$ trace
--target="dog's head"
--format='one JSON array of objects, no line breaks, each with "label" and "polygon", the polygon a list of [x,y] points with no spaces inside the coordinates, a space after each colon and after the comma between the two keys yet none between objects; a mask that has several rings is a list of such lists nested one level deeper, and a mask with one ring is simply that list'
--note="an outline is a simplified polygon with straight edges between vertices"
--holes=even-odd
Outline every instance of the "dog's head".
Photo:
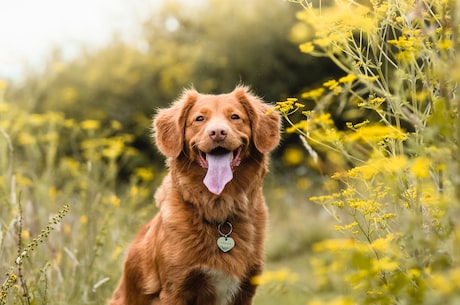
[{"label": "dog's head", "polygon": [[172,158],[177,158],[182,154],[187,157],[190,161],[200,165],[206,172],[204,183],[212,193],[220,194],[226,185],[233,177],[233,168],[240,165],[255,149],[261,154],[266,154],[272,150],[278,145],[280,138],[280,119],[277,113],[266,114],[269,108],[262,100],[250,93],[246,87],[237,87],[232,93],[217,95],[203,95],[194,90],[186,90],[182,97],[169,108],[160,110],[154,120],[155,136],[159,150],[166,156]]}]

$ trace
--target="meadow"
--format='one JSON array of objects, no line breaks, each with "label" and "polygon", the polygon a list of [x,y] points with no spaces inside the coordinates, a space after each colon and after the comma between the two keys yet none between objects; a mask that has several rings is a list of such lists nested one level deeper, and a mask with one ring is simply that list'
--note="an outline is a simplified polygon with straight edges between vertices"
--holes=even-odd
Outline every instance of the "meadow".
[{"label": "meadow", "polygon": [[[131,136],[119,132],[119,123],[113,121],[110,126],[102,126],[98,121],[88,120],[77,122],[57,113],[35,114],[26,112],[10,103],[3,102],[0,107],[2,136],[1,155],[2,176],[1,191],[1,232],[0,245],[2,282],[0,299],[2,304],[103,304],[111,294],[121,274],[125,251],[140,226],[151,218],[157,211],[152,197],[165,169],[135,168],[130,176],[119,178],[121,168],[137,157],[138,151],[129,147]],[[273,176],[268,183],[272,189],[269,203],[273,210],[271,236],[267,251],[270,261],[276,262],[268,271],[264,286],[285,289],[284,284],[292,282],[294,278],[289,264],[278,263],[282,260],[302,255],[323,233],[316,234],[318,229],[309,230],[303,223],[305,213],[316,213],[315,209],[295,202],[300,198],[290,198],[292,209],[286,209],[289,189],[278,186]],[[292,243],[293,235],[302,239],[302,243]],[[260,295],[271,295],[272,288]]]},{"label": "meadow", "polygon": [[[460,127],[457,83],[460,78],[460,62],[455,53],[460,51],[458,6],[454,0],[414,1],[371,1],[365,5],[352,1],[337,1],[330,5],[298,0],[293,5],[298,5],[297,22],[291,29],[290,37],[299,42],[299,48],[306,56],[329,58],[343,73],[279,102],[274,107],[285,119],[285,137],[292,136],[276,153],[264,188],[271,215],[266,246],[267,264],[265,273],[253,281],[260,285],[254,304],[457,304],[460,300],[460,159]],[[140,226],[157,212],[152,196],[165,171],[161,160],[143,162],[145,155],[133,144],[135,139],[118,120],[75,119],[56,111],[34,112],[7,98],[8,83],[0,81],[0,304],[104,304],[119,280],[126,247]]]}]

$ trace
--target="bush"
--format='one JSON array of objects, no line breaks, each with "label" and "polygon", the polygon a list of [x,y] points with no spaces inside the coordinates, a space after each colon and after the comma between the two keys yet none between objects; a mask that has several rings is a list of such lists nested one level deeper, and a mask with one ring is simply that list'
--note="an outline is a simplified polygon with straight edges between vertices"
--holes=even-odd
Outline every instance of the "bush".
[{"label": "bush", "polygon": [[[300,23],[306,25],[305,41],[299,48],[308,55],[328,57],[345,72],[343,77],[325,82],[322,86],[303,93],[299,99],[291,98],[277,104],[276,108],[292,124],[286,131],[299,133],[311,158],[317,162],[330,162],[340,169],[331,178],[340,181],[341,187],[338,191],[310,198],[325,208],[336,221],[335,228],[342,236],[316,243],[311,261],[316,277],[316,297],[308,304],[426,304],[455,303],[459,301],[460,257],[456,247],[459,243],[460,177],[458,137],[460,133],[458,110],[460,100],[455,93],[460,74],[460,65],[454,54],[460,50],[458,41],[459,21],[454,1],[390,1],[372,1],[366,6],[353,1],[337,1],[331,6],[314,7],[310,2],[296,1],[303,5],[304,10],[298,13]],[[298,117],[300,110],[305,119]]]}]

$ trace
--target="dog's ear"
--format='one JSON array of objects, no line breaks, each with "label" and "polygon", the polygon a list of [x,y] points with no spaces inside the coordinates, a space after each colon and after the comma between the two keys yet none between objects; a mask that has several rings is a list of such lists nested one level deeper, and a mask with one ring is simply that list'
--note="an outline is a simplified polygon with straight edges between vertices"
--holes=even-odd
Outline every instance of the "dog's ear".
[{"label": "dog's ear", "polygon": [[157,145],[161,153],[168,157],[172,157],[174,158],[179,156],[183,148],[186,119],[188,111],[191,107],[198,97],[198,92],[192,89],[185,91],[180,99],[173,103],[170,108],[162,109],[159,110],[153,121],[154,135]]},{"label": "dog's ear", "polygon": [[247,87],[238,86],[233,92],[236,97],[245,108],[251,122],[251,128],[253,140],[256,148],[262,153],[267,153],[274,149],[279,144],[280,138],[280,130],[281,126],[279,114],[276,111],[269,113],[270,107],[259,98],[251,93]]}]

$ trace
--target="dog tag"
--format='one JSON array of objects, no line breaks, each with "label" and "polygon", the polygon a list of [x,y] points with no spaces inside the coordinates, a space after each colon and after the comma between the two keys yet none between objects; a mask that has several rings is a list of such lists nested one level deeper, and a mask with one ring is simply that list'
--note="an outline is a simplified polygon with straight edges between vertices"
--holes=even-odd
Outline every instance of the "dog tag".
[{"label": "dog tag", "polygon": [[217,244],[220,250],[224,252],[224,253],[229,251],[235,246],[235,242],[233,238],[226,236],[222,236],[217,239]]}]

